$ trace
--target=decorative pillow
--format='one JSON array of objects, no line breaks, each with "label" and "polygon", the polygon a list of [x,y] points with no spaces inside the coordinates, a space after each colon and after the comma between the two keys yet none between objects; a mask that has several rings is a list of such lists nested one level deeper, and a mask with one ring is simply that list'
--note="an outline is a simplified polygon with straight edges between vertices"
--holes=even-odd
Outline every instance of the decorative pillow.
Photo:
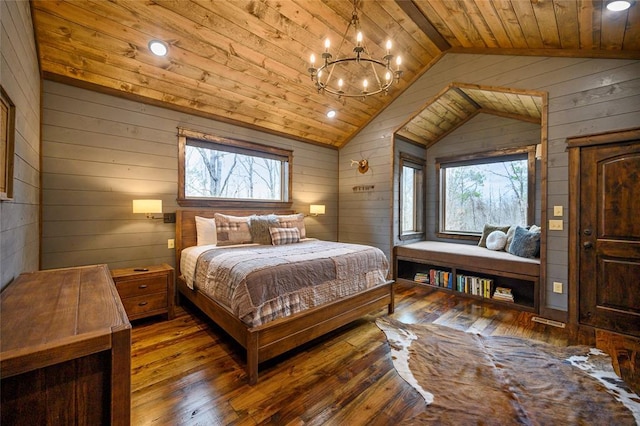
[{"label": "decorative pillow", "polygon": [[501,231],[493,231],[487,236],[486,243],[486,247],[487,249],[496,251],[504,249],[507,239],[507,235]]},{"label": "decorative pillow", "polygon": [[513,225],[509,227],[509,229],[506,234],[506,243],[504,249],[504,250],[508,252],[515,232],[515,229],[519,226],[515,225]]},{"label": "decorative pillow", "polygon": [[215,219],[211,218],[206,218],[198,216],[195,216],[196,227],[197,235],[197,246],[206,245],[216,245],[217,243],[216,226]]},{"label": "decorative pillow", "polygon": [[253,242],[250,230],[250,217],[239,217],[217,213],[215,213],[214,216],[216,222],[217,240],[217,245],[220,246],[249,243]]},{"label": "decorative pillow", "polygon": [[299,214],[283,215],[276,215],[279,223],[279,227],[286,228],[294,228],[292,227],[298,228],[300,234],[300,238],[306,238],[306,233],[304,221],[304,214],[300,213]]},{"label": "decorative pillow", "polygon": [[539,256],[540,246],[540,232],[532,232],[523,227],[517,226],[514,232],[513,239],[509,247],[508,252],[517,256],[529,258],[534,258]]},{"label": "decorative pillow", "polygon": [[288,228],[284,228],[270,227],[269,230],[273,246],[274,245],[280,245],[296,243],[300,242],[300,233],[297,227]]},{"label": "decorative pillow", "polygon": [[503,232],[505,233],[509,230],[509,226],[486,224],[485,223],[481,238],[478,244],[478,246],[487,248],[486,247],[486,240],[489,234],[494,231],[498,230]]},{"label": "decorative pillow", "polygon": [[258,215],[254,215],[250,217],[250,232],[252,237],[252,241],[259,244],[266,245],[271,245],[272,241],[269,229],[271,227],[277,227],[279,223],[275,215],[266,215],[262,216]]}]

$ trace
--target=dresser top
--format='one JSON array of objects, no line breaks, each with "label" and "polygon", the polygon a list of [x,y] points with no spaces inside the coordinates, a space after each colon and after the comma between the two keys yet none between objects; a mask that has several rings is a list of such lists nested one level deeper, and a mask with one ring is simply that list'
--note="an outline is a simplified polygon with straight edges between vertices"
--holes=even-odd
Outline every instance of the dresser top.
[{"label": "dresser top", "polygon": [[111,349],[112,334],[122,331],[129,333],[131,327],[106,264],[40,271],[22,274],[1,293],[0,360],[3,377],[101,351]]}]

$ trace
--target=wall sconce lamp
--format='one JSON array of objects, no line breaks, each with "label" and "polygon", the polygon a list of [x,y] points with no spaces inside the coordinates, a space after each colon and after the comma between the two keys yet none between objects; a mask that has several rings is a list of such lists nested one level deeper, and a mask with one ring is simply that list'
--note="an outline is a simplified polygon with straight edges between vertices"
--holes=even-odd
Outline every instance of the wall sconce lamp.
[{"label": "wall sconce lamp", "polygon": [[144,213],[148,219],[161,219],[153,216],[154,213],[162,213],[162,200],[142,199],[144,200],[133,200],[133,213]]},{"label": "wall sconce lamp", "polygon": [[315,216],[320,215],[324,215],[325,213],[325,205],[315,205],[311,204],[310,207],[310,215]]}]

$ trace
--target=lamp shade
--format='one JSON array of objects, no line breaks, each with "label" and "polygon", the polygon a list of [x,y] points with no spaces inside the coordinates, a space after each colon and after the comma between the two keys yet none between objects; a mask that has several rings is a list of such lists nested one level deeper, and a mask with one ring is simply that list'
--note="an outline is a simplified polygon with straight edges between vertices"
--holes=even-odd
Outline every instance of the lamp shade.
[{"label": "lamp shade", "polygon": [[310,214],[315,215],[321,214],[325,214],[325,205],[312,205],[314,204],[310,205]]},{"label": "lamp shade", "polygon": [[141,200],[133,200],[133,213],[162,213],[162,200],[143,199]]}]

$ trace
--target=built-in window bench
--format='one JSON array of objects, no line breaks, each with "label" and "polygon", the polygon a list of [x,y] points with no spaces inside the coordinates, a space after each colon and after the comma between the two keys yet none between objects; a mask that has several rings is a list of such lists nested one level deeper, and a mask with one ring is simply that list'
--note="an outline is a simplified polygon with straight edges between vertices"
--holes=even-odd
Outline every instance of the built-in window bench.
[{"label": "built-in window bench", "polygon": [[538,313],[538,301],[540,274],[540,259],[519,257],[503,251],[495,251],[473,245],[431,241],[423,241],[394,247],[395,275],[396,282],[426,285],[442,291],[449,291],[462,296],[475,298],[532,312]]}]

